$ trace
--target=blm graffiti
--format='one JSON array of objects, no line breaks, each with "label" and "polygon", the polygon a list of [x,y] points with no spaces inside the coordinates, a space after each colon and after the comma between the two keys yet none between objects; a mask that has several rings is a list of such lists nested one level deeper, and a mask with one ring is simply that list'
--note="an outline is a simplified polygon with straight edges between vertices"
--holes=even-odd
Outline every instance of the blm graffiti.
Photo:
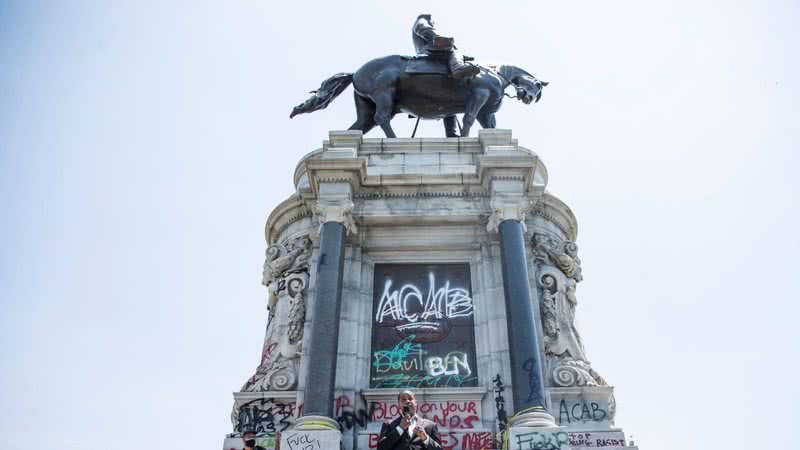
[{"label": "blm graffiti", "polygon": [[473,305],[469,264],[380,264],[375,266],[375,275],[373,291],[373,315],[370,384],[371,388],[474,387],[478,384],[475,351]]}]

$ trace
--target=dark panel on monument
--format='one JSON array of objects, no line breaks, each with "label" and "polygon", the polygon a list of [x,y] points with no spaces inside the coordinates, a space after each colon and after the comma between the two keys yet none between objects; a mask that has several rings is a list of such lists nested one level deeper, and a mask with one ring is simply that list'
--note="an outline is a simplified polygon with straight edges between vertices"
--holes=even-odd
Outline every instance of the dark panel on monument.
[{"label": "dark panel on monument", "polygon": [[474,316],[469,263],[459,264],[376,264],[374,273],[370,377],[370,388],[474,387],[478,385],[474,330]]}]

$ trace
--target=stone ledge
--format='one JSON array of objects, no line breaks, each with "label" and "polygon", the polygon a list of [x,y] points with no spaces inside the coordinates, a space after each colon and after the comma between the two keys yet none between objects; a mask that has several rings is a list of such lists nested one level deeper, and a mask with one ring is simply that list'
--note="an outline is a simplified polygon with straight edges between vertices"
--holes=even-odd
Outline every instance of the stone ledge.
[{"label": "stone ledge", "polygon": [[[489,390],[484,387],[456,388],[433,388],[411,389],[415,394],[418,401],[424,401],[432,399],[437,400],[471,400],[480,401]],[[405,389],[393,388],[363,389],[360,394],[367,402],[384,401],[397,401],[397,397],[401,391]]]}]

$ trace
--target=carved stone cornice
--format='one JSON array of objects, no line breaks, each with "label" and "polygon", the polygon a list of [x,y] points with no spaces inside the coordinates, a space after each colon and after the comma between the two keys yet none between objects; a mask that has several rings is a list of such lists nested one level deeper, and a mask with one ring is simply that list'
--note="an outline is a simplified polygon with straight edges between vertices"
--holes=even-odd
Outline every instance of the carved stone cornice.
[{"label": "carved stone cornice", "polygon": [[296,193],[274,208],[266,221],[265,228],[265,238],[268,245],[275,244],[281,233],[292,224],[307,217],[311,217],[311,211]]},{"label": "carved stone cornice", "polygon": [[564,234],[567,240],[575,241],[577,238],[578,227],[577,220],[574,214],[567,204],[553,194],[546,191],[535,205],[530,215],[539,216],[556,225]]}]

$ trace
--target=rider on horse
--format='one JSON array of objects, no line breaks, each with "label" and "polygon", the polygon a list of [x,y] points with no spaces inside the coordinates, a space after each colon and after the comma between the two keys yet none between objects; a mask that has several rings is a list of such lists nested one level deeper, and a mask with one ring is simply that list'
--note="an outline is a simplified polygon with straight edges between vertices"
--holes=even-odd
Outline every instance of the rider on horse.
[{"label": "rider on horse", "polygon": [[418,56],[441,56],[447,58],[452,77],[456,79],[461,79],[474,76],[478,74],[480,70],[478,66],[464,62],[462,55],[454,45],[453,38],[440,36],[436,31],[434,27],[434,23],[430,14],[420,14],[416,20],[412,29],[412,39]]}]

